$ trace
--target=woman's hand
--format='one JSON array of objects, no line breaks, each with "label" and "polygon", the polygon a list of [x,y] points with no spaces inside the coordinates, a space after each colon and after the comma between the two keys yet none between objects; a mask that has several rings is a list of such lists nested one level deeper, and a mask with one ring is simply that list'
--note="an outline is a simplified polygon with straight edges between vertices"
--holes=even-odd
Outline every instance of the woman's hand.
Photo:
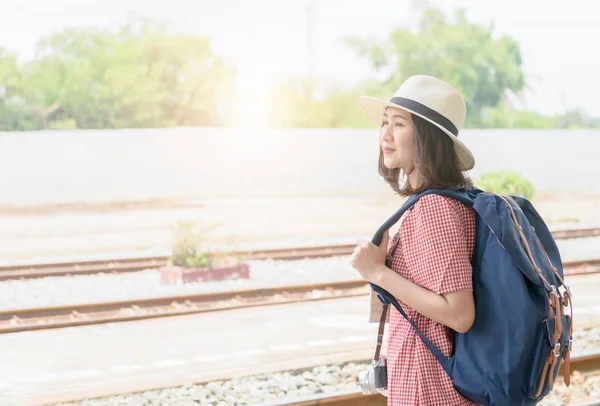
[{"label": "woman's hand", "polygon": [[351,266],[359,273],[364,280],[374,283],[379,279],[380,273],[384,270],[387,252],[387,248],[389,240],[389,231],[386,230],[383,236],[380,246],[377,246],[370,242],[367,242],[356,247],[351,257],[350,262]]}]

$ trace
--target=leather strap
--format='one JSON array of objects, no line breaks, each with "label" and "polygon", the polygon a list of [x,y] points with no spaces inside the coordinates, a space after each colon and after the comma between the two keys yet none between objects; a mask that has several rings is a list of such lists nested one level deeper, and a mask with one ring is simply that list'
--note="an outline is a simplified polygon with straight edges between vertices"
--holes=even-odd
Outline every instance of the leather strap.
[{"label": "leather strap", "polygon": [[[536,273],[542,281],[549,291],[552,287],[544,277],[540,269],[536,263],[534,259],[529,245],[523,233],[522,228],[517,219],[514,211],[506,196],[502,195],[497,195],[502,199],[506,205],[512,218],[518,233],[525,249],[531,263]],[[512,198],[508,197],[511,200],[516,204]],[[520,205],[516,207],[520,210]]]},{"label": "leather strap", "polygon": [[385,325],[387,313],[389,306],[389,304],[384,304],[382,308],[382,312],[381,317],[379,324],[379,326],[377,338],[377,344],[375,352],[373,359],[373,361],[378,361],[380,356],[380,352],[383,340]]},{"label": "leather strap", "polygon": [[554,322],[555,320],[553,339],[553,346],[550,357],[551,358],[550,369],[551,373],[549,378],[550,390],[554,389],[553,388],[554,382],[554,375],[552,372],[555,366],[559,359],[560,355],[560,338],[562,334],[562,315],[563,311],[562,306],[562,301],[559,295],[557,290],[553,287],[554,289],[551,295],[552,305],[552,310],[550,310],[554,312]]},{"label": "leather strap", "polygon": [[[375,361],[379,360],[381,347],[382,345],[388,309],[389,309],[389,303],[384,303],[382,307],[381,317],[380,319],[377,338],[377,343],[375,353],[373,359]],[[386,266],[391,268],[391,262],[394,254],[399,244],[400,239],[397,233],[392,249],[387,253],[386,258]]]},{"label": "leather strap", "polygon": [[[535,232],[535,228],[532,227],[543,253],[550,268],[557,279],[558,279],[565,290],[563,297],[558,299],[558,303],[555,304],[555,309],[560,307],[560,317],[564,316],[564,307],[569,307],[570,312],[570,316],[568,316],[569,324],[568,336],[569,340],[563,350],[564,380],[566,387],[570,386],[571,371],[570,370],[570,354],[572,349],[573,315],[572,297],[570,289],[551,262],[541,241]],[[521,209],[511,196],[504,196],[508,199],[518,208]],[[562,335],[562,325],[560,322],[560,332]],[[554,336],[556,337],[557,328],[555,325],[555,332]],[[555,338],[554,344],[556,347],[557,342]]]},{"label": "leather strap", "polygon": [[540,381],[536,392],[535,397],[539,397],[542,393],[548,370],[551,363],[551,357],[553,356],[552,352],[550,356],[546,361],[544,367],[542,371]]},{"label": "leather strap", "polygon": [[562,300],[560,300],[560,312],[561,316],[564,316],[564,307],[569,307],[570,313],[568,317],[569,323],[568,337],[569,341],[563,350],[563,355],[564,373],[563,371],[565,386],[570,386],[571,377],[570,362],[570,354],[572,350],[573,330],[573,310],[572,297],[570,289],[566,284],[563,279],[557,271],[557,269],[552,265],[550,260],[538,236],[538,240],[548,263],[553,273],[563,286],[565,290],[563,294]]}]

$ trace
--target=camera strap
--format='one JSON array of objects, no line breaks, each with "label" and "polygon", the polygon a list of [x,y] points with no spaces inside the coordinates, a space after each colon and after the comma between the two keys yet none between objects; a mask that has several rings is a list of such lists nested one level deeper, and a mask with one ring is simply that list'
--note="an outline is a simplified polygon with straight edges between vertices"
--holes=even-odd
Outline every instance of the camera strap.
[{"label": "camera strap", "polygon": [[[387,313],[389,308],[389,303],[384,303],[382,307],[381,317],[380,319],[377,338],[377,343],[375,353],[373,359],[375,361],[379,360],[381,348],[383,340],[385,325],[387,317]],[[395,241],[393,242],[393,246],[391,250],[387,253],[385,262],[386,266],[391,268],[391,264],[393,256],[400,242],[399,233],[395,237]]]},{"label": "camera strap", "polygon": [[384,304],[382,308],[382,312],[381,319],[380,319],[378,332],[377,339],[377,344],[375,352],[373,359],[375,361],[379,360],[381,347],[382,345],[384,333],[386,319],[387,313],[389,306],[389,304]]}]

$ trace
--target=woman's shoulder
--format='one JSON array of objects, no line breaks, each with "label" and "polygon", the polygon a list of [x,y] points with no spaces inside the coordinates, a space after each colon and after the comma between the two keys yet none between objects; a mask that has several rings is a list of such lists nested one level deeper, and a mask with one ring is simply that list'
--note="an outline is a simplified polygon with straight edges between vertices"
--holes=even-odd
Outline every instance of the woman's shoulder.
[{"label": "woman's shoulder", "polygon": [[423,212],[434,211],[444,213],[444,212],[460,214],[471,212],[472,209],[455,199],[437,194],[429,194],[422,197],[414,204],[414,212]]},{"label": "woman's shoulder", "polygon": [[475,212],[473,208],[469,207],[455,199],[448,197],[435,194],[429,194],[420,198],[414,205],[410,215],[414,221],[421,225],[428,224],[432,227],[437,228],[443,224],[447,225],[454,222],[472,224],[475,220]]}]

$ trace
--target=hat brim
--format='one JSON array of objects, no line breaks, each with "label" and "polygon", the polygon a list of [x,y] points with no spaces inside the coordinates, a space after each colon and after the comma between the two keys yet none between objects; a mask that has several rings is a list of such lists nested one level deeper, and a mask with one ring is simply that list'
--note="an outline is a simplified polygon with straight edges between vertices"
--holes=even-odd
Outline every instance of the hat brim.
[{"label": "hat brim", "polygon": [[387,107],[399,108],[426,120],[442,130],[442,131],[448,135],[453,142],[455,151],[460,168],[463,171],[467,171],[473,168],[475,164],[475,160],[473,155],[466,145],[447,129],[425,116],[412,110],[389,101],[368,96],[360,96],[358,99],[358,105],[370,119],[380,126],[383,118],[383,114]]}]

